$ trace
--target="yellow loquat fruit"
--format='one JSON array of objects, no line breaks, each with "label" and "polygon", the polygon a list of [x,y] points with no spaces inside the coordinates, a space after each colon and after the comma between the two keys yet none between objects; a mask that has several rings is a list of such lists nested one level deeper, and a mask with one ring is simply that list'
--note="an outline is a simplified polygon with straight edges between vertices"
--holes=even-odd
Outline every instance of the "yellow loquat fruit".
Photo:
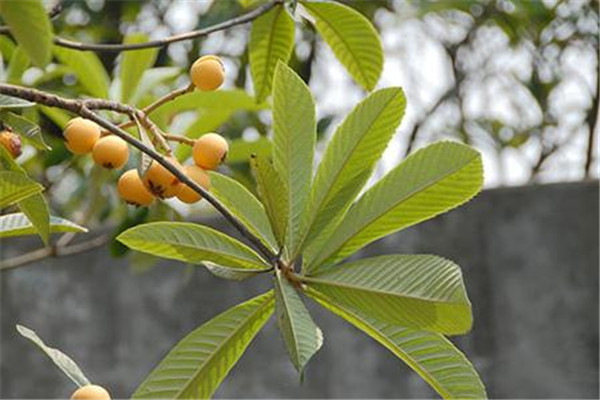
[{"label": "yellow loquat fruit", "polygon": [[118,191],[121,198],[131,205],[140,206],[148,206],[153,203],[154,199],[153,196],[143,183],[138,173],[137,169],[130,169],[121,175],[118,181],[117,186]]},{"label": "yellow loquat fruit", "polygon": [[129,149],[126,142],[118,136],[111,135],[100,138],[93,147],[92,154],[95,163],[109,169],[118,169],[122,167],[127,163],[129,156]]},{"label": "yellow loquat fruit", "polygon": [[106,389],[98,385],[90,385],[79,387],[72,395],[70,400],[109,400],[111,399],[110,395]]},{"label": "yellow loquat fruit", "polygon": [[219,57],[212,55],[208,55],[199,58],[193,63],[190,69],[190,77],[195,87],[200,90],[205,91],[213,91],[219,88],[224,83],[225,72],[223,64]]},{"label": "yellow loquat fruit", "polygon": [[[166,198],[175,197],[181,188],[181,184],[178,178],[156,161],[152,161],[150,165],[144,174],[142,180],[144,184],[152,194],[161,198]],[[166,159],[177,166],[181,170],[182,168],[181,164],[173,157],[167,157]]]},{"label": "yellow loquat fruit", "polygon": [[[195,165],[188,165],[183,168],[184,173],[191,179],[205,189],[209,191],[210,185],[210,178],[208,174],[201,168]],[[181,186],[182,186],[177,196],[179,200],[185,203],[190,204],[197,202],[202,199],[201,195],[188,186],[182,183]]]},{"label": "yellow loquat fruit", "polygon": [[95,144],[101,136],[101,128],[93,121],[79,117],[77,117],[69,121],[65,127],[63,134],[66,140],[66,147],[73,153],[79,155],[89,153],[93,148]]},{"label": "yellow loquat fruit", "polygon": [[21,140],[20,136],[8,130],[3,130],[5,131],[0,132],[0,144],[5,147],[13,158],[17,158],[21,154],[22,150],[21,144]]},{"label": "yellow loquat fruit", "polygon": [[193,147],[193,159],[196,165],[204,169],[213,170],[222,162],[224,161],[227,155],[229,148],[227,141],[221,136],[215,133],[208,133],[196,140]]}]

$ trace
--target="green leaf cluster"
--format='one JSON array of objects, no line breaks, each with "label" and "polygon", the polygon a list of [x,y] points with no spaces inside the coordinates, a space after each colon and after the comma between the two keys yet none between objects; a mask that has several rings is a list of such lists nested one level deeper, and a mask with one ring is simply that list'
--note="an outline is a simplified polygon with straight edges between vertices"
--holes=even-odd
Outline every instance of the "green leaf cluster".
[{"label": "green leaf cluster", "polygon": [[273,110],[273,135],[265,153],[251,157],[250,163],[255,177],[257,197],[237,181],[217,173],[212,173],[215,197],[277,256],[275,261],[255,252],[243,243],[205,226],[186,223],[153,223],[136,226],[122,233],[117,239],[132,249],[193,264],[202,264],[217,277],[240,280],[267,273],[272,274],[274,290],[223,313],[191,333],[177,345],[138,388],[134,397],[191,398],[210,396],[274,310],[284,343],[294,366],[302,374],[309,361],[323,344],[323,334],[304,304],[304,294],[367,333],[407,364],[445,398],[484,398],[486,394],[478,374],[468,360],[445,336],[467,333],[472,325],[472,311],[460,269],[454,262],[432,255],[389,255],[344,262],[347,258],[375,240],[436,216],[466,202],[481,190],[483,173],[481,155],[468,146],[453,142],[437,142],[416,151],[370,187],[366,187],[378,161],[402,120],[407,103],[401,88],[388,88],[373,92],[357,105],[336,130],[316,170],[314,164],[316,135],[315,106],[310,90],[296,73],[280,59],[274,68],[272,88]]}]

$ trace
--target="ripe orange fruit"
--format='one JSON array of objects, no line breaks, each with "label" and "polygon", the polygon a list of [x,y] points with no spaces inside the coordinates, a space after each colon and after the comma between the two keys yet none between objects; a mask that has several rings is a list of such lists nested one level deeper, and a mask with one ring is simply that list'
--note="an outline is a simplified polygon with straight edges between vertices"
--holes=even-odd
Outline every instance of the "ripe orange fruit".
[{"label": "ripe orange fruit", "polygon": [[227,141],[221,136],[215,133],[207,133],[195,141],[193,148],[193,159],[196,165],[204,169],[213,170],[222,162],[224,161],[227,155],[229,148]]},{"label": "ripe orange fruit", "polygon": [[0,132],[0,144],[6,148],[13,158],[17,158],[21,154],[22,150],[21,145],[21,140],[20,136],[8,130],[3,130],[5,131]]},{"label": "ripe orange fruit", "polygon": [[219,57],[211,55],[201,57],[195,61],[190,69],[190,77],[195,87],[200,90],[205,91],[213,91],[220,87],[224,83],[225,72],[223,64]]},{"label": "ripe orange fruit", "polygon": [[[210,185],[210,178],[208,174],[201,168],[195,165],[189,165],[184,167],[183,171],[188,177],[205,189],[209,191]],[[185,184],[182,183],[181,186],[182,186],[177,196],[179,200],[185,203],[191,204],[197,202],[202,199],[201,195]]]},{"label": "ripe orange fruit", "polygon": [[[161,198],[169,198],[175,196],[181,188],[181,183],[173,174],[156,161],[153,161],[145,172],[142,180],[146,188],[153,194]],[[183,169],[181,165],[174,157],[167,157],[167,160],[176,165],[179,169]]]},{"label": "ripe orange fruit", "polygon": [[95,122],[79,117],[77,117],[69,121],[65,127],[63,134],[66,140],[66,147],[73,153],[78,155],[89,153],[93,148],[95,144],[101,136],[101,129]]},{"label": "ripe orange fruit", "polygon": [[77,389],[72,395],[71,398],[73,400],[109,400],[111,399],[110,395],[106,389],[100,386],[96,385],[87,385]]},{"label": "ripe orange fruit", "polygon": [[138,206],[147,206],[153,203],[154,199],[153,195],[150,192],[145,186],[142,181],[137,170],[138,169],[130,169],[121,175],[117,183],[117,187],[119,194],[128,204]]},{"label": "ripe orange fruit", "polygon": [[126,142],[118,136],[110,135],[100,138],[94,145],[92,152],[93,159],[97,164],[110,169],[118,169],[122,167],[127,163],[129,156],[129,150]]}]

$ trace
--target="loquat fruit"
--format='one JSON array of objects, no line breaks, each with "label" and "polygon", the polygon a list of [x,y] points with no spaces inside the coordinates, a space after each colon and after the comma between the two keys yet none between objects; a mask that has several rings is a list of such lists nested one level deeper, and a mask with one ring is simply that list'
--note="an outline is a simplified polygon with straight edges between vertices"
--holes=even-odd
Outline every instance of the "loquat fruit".
[{"label": "loquat fruit", "polygon": [[224,81],[225,73],[224,66],[219,57],[212,55],[208,55],[199,58],[193,63],[190,69],[190,77],[195,87],[200,90],[205,91],[214,91],[222,85]]},{"label": "loquat fruit", "polygon": [[[161,198],[167,198],[174,197],[178,193],[182,186],[179,180],[169,171],[156,161],[152,161],[145,173],[142,180],[146,188],[153,194]],[[182,169],[182,167],[176,159],[172,157],[165,158],[180,169]]]},{"label": "loquat fruit", "polygon": [[138,173],[137,169],[130,169],[121,175],[117,183],[117,187],[120,197],[125,200],[128,204],[138,206],[147,206],[153,203],[154,199],[153,196],[143,183]]},{"label": "loquat fruit", "polygon": [[97,164],[109,169],[118,169],[122,167],[127,163],[129,156],[129,149],[126,142],[118,136],[110,135],[101,138],[96,142],[92,150],[92,155],[94,160]]},{"label": "loquat fruit", "polygon": [[[210,178],[208,174],[201,168],[195,165],[188,165],[183,168],[183,172],[192,180],[198,184],[205,189],[209,191],[210,185]],[[201,195],[188,186],[182,183],[181,186],[182,186],[177,196],[179,200],[185,203],[190,204],[197,202],[202,199]]]},{"label": "loquat fruit", "polygon": [[92,384],[78,388],[71,396],[71,400],[109,400],[111,399],[110,395],[106,389],[98,385],[90,385]]},{"label": "loquat fruit", "polygon": [[90,120],[78,117],[69,121],[66,126],[63,134],[66,140],[66,146],[72,153],[80,155],[88,153],[91,151],[101,135],[101,130],[97,123]]},{"label": "loquat fruit", "polygon": [[193,148],[193,159],[196,165],[204,169],[213,170],[222,162],[224,161],[227,155],[229,148],[227,141],[221,136],[215,133],[207,133],[195,141]]},{"label": "loquat fruit", "polygon": [[21,145],[21,140],[20,136],[8,130],[3,130],[5,131],[0,132],[0,144],[6,148],[13,158],[17,158],[21,154],[22,150]]}]

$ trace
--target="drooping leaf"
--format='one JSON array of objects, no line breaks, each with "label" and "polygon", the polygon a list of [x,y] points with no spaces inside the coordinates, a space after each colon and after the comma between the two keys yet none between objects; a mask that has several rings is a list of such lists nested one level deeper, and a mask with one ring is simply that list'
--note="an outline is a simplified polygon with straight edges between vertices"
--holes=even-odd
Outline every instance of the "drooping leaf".
[{"label": "drooping leaf", "polygon": [[267,13],[253,21],[249,45],[248,44],[250,68],[255,92],[256,102],[262,102],[270,94],[276,66],[279,61],[287,63],[293,49],[295,28],[293,20],[283,5],[280,5],[275,7]]},{"label": "drooping leaf", "polygon": [[48,243],[50,232],[50,218],[49,209],[44,196],[38,193],[19,201],[18,206],[21,211],[25,214],[45,244],[47,245]]},{"label": "drooping leaf", "polygon": [[250,163],[257,185],[257,191],[270,221],[270,225],[280,247],[285,243],[286,234],[288,219],[288,198],[284,189],[284,185],[279,175],[269,160],[255,156],[251,158]]},{"label": "drooping leaf", "polygon": [[[24,213],[13,213],[0,216],[0,238],[37,234],[38,232]],[[71,232],[87,232],[87,229],[63,218],[52,216],[50,218],[50,233]]]},{"label": "drooping leaf", "polygon": [[14,97],[0,94],[0,109],[9,108],[16,108],[31,107],[35,105],[34,103]]},{"label": "drooping leaf", "polygon": [[350,209],[329,239],[323,242],[318,253],[307,254],[307,263],[311,265],[310,270],[323,264],[330,265],[346,257],[362,247],[382,237],[445,212],[466,202],[481,190],[483,182],[483,168],[480,154],[469,146],[453,142],[441,141],[428,146],[412,154],[363,195]]},{"label": "drooping leaf", "polygon": [[316,133],[315,105],[310,90],[298,75],[280,60],[277,65],[273,82],[273,166],[283,181],[283,189],[289,205],[286,238],[286,251],[291,259],[297,254],[300,240],[306,227],[304,215],[311,188],[312,171]]},{"label": "drooping leaf", "polygon": [[215,317],[189,334],[176,345],[136,390],[132,397],[142,399],[158,398],[163,399],[197,399],[210,398],[251,342],[273,313],[274,305],[274,292],[270,291],[236,306]]},{"label": "drooping leaf", "polygon": [[67,66],[76,77],[79,82],[89,95],[100,98],[108,98],[109,88],[109,77],[102,63],[99,58],[94,52],[88,51],[81,51],[58,46],[54,46],[53,50],[56,57],[63,65]]},{"label": "drooping leaf", "polygon": [[5,110],[0,110],[0,119],[5,124],[11,127],[15,131],[20,134],[22,139],[23,139],[36,148],[40,150],[49,150],[51,149],[45,142],[41,133],[41,130],[39,126],[33,122],[21,116]]},{"label": "drooping leaf", "polygon": [[6,73],[7,78],[7,82],[13,84],[17,84],[21,83],[21,78],[26,69],[30,66],[31,61],[25,50],[21,46],[17,46],[12,55]]},{"label": "drooping leaf", "polygon": [[308,247],[313,240],[319,241],[326,238],[346,212],[371,175],[376,164],[399,125],[404,113],[406,102],[402,89],[398,88],[388,88],[373,93],[358,105],[354,109],[337,129],[327,148],[316,175],[310,201],[309,214],[309,228],[306,241]]},{"label": "drooping leaf", "polygon": [[208,271],[217,277],[229,280],[239,281],[247,279],[257,275],[261,273],[264,273],[268,270],[262,269],[234,268],[230,267],[225,267],[217,264],[206,262],[204,264]]},{"label": "drooping leaf", "polygon": [[373,89],[380,77],[383,66],[383,49],[378,33],[366,17],[349,7],[336,2],[314,2],[302,1],[302,5],[315,20],[315,27],[338,59],[345,67],[355,80],[364,88],[369,91]]},{"label": "drooping leaf", "polygon": [[277,270],[274,278],[275,285],[276,311],[279,327],[283,337],[291,360],[294,365],[301,375],[305,366],[313,355],[319,350],[323,342],[323,336],[321,330],[314,322],[296,290],[287,279],[282,274],[280,270]]},{"label": "drooping leaf", "polygon": [[266,269],[270,267],[250,248],[238,241],[214,229],[197,224],[177,222],[154,222],[133,227],[120,234],[116,239],[133,250],[140,251],[157,256],[173,259],[189,263],[197,264],[207,261],[226,266],[254,269]]},{"label": "drooping leaf", "polygon": [[333,300],[309,288],[307,294],[329,310],[343,318],[373,338],[403,361],[426,381],[444,399],[487,399],[485,388],[476,370],[463,353],[441,334],[407,328],[383,322]]},{"label": "drooping leaf", "polygon": [[43,187],[38,183],[32,180],[26,175],[24,173],[9,171],[0,171],[0,208],[6,207],[6,206],[20,201],[42,191]]},{"label": "drooping leaf", "polygon": [[22,48],[26,51],[33,63],[40,67],[44,67],[50,62],[51,58],[53,31],[51,23],[43,4],[42,0],[29,0],[25,1],[4,1],[0,2],[0,14],[5,22],[9,27],[12,34]]},{"label": "drooping leaf", "polygon": [[305,278],[309,286],[340,303],[356,309],[382,321],[402,326],[448,334],[461,334],[470,330],[472,323],[471,306],[467,296],[460,269],[456,264],[440,257],[427,255],[390,255],[364,259],[339,265],[309,278]]},{"label": "drooping leaf", "polygon": [[[140,50],[123,52],[121,56],[120,70],[121,92],[121,101],[128,102],[135,92],[140,81],[145,71],[154,65],[158,52],[158,48],[150,48]],[[148,41],[147,35],[140,33],[132,33],[125,37],[123,43],[128,44],[143,43]]]},{"label": "drooping leaf", "polygon": [[90,382],[72,359],[57,349],[48,347],[38,335],[33,330],[21,325],[16,325],[17,331],[24,337],[30,340],[42,350],[74,383],[80,387],[91,384]]},{"label": "drooping leaf", "polygon": [[240,163],[242,162],[247,163],[253,154],[257,155],[260,159],[270,157],[272,150],[272,144],[270,140],[264,136],[253,142],[246,141],[242,138],[231,141],[230,146],[230,150],[227,156],[227,163]]},{"label": "drooping leaf", "polygon": [[211,193],[233,213],[249,230],[260,238],[263,243],[269,246],[272,250],[277,251],[277,241],[272,230],[267,213],[264,207],[256,197],[241,184],[233,179],[221,174],[214,172],[210,172],[211,184]]}]

